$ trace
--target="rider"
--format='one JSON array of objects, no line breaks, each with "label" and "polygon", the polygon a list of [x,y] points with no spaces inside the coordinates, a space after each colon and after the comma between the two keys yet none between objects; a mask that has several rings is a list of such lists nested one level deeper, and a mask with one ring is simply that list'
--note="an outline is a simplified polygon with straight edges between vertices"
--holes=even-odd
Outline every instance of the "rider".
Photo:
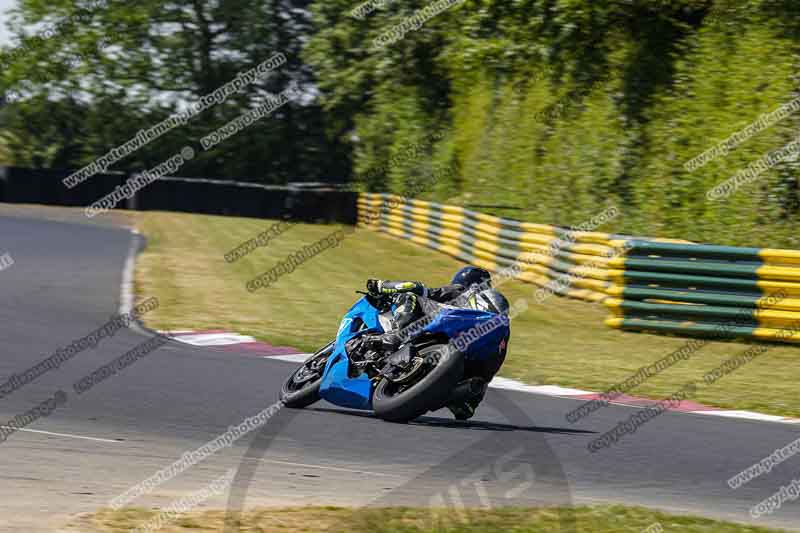
[{"label": "rider", "polygon": [[[391,308],[395,328],[384,334],[363,336],[359,348],[363,352],[373,350],[388,353],[395,351],[403,342],[402,330],[427,314],[424,308],[424,298],[450,305],[469,307],[488,308],[499,313],[508,312],[508,304],[504,297],[495,290],[491,289],[491,274],[484,269],[472,266],[468,266],[459,270],[452,279],[451,284],[436,288],[429,288],[419,282],[378,280],[374,279],[367,280],[367,290],[371,295],[389,295],[393,304]],[[476,409],[484,397],[489,382],[500,367],[505,357],[506,341],[501,344],[501,351],[489,366],[483,365],[465,369],[465,378],[460,384],[469,389],[468,400],[447,406],[458,420],[465,420],[473,416]]]}]

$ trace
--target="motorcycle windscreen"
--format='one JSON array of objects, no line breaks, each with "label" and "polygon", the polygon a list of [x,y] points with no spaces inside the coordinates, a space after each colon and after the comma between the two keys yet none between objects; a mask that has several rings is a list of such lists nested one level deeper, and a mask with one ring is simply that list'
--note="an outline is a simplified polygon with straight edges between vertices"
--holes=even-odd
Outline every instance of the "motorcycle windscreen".
[{"label": "motorcycle windscreen", "polygon": [[320,388],[320,396],[327,401],[339,406],[353,409],[368,410],[372,408],[371,398],[372,394],[372,384],[367,374],[362,374],[355,378],[348,377],[349,359],[340,352],[331,358],[328,362]]}]

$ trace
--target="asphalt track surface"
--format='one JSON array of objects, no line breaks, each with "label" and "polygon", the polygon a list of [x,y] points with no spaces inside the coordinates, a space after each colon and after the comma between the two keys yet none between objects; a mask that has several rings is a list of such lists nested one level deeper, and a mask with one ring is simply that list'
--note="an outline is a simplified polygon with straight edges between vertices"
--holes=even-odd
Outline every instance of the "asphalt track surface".
[{"label": "asphalt track surface", "polygon": [[[408,425],[391,424],[324,403],[302,411],[282,410],[258,432],[252,433],[132,503],[139,506],[164,506],[190,491],[197,491],[233,467],[239,471],[229,495],[208,501],[215,508],[263,505],[409,505],[482,506],[613,503],[633,504],[751,523],[748,510],[797,476],[798,456],[735,491],[725,484],[729,477],[798,437],[800,427],[667,412],[612,447],[592,454],[586,444],[637,410],[611,405],[572,425],[563,418],[577,401],[492,390],[473,421],[458,424],[442,411]],[[110,499],[273,403],[292,364],[252,356],[170,343],[78,397],[71,384],[145,340],[149,332],[127,328],[0,400],[0,425],[63,390],[69,396],[66,404],[0,443],[0,531],[53,531],[76,516],[108,505]],[[0,273],[0,383],[104,324],[119,308],[121,275],[133,236],[125,229],[0,215],[0,245],[12,255],[16,264]],[[800,525],[800,502],[792,502],[753,523],[790,528]],[[570,516],[564,513],[561,531],[570,531]]]}]

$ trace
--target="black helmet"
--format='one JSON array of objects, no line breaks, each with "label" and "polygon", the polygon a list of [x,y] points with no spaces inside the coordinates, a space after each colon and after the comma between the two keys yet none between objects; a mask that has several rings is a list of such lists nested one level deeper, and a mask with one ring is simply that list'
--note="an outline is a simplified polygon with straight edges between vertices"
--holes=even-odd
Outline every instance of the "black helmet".
[{"label": "black helmet", "polygon": [[487,286],[491,286],[491,274],[486,270],[478,267],[470,266],[465,266],[456,273],[451,282],[453,284],[458,284],[468,288],[474,284],[480,284],[486,282]]}]

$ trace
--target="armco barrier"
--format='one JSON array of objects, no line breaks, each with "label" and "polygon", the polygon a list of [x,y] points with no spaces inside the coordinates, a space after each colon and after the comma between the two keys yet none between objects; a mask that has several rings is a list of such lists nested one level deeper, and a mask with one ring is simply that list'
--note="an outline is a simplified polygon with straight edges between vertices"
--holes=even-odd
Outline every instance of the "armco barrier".
[{"label": "armco barrier", "polygon": [[67,189],[60,181],[70,174],[66,171],[43,169],[31,169],[15,167],[0,167],[0,202],[11,203],[33,203],[73,207],[79,207],[88,205],[92,202],[112,192],[115,187],[123,184],[127,176],[120,172],[110,172],[96,175],[93,179],[80,184],[72,189]]},{"label": "armco barrier", "polygon": [[493,271],[517,263],[521,268],[520,279],[545,287],[557,294],[594,302],[605,301],[614,271],[609,266],[610,259],[619,252],[614,243],[624,245],[619,236],[596,232],[569,231],[555,226],[521,222],[480,213],[459,207],[406,199],[395,195],[364,193],[358,198],[358,216],[360,224],[436,249],[459,259]]},{"label": "armco barrier", "polygon": [[[355,225],[357,193],[342,189],[341,184],[313,184],[299,183],[282,186],[237,181],[170,177],[163,177],[150,184],[130,199],[124,200],[117,208],[135,210],[158,210],[262,218],[281,218],[286,217],[305,222],[336,222]],[[29,169],[16,167],[0,167],[0,203],[29,203],[75,207],[86,207],[108,194],[128,179],[128,175],[120,172],[97,175],[71,189],[66,188],[61,181],[72,172],[68,170]]]},{"label": "armco barrier", "polygon": [[606,290],[610,298],[604,302],[613,312],[605,324],[618,328],[694,335],[704,337],[748,338],[784,342],[800,342],[800,251],[654,242],[633,240],[628,243],[626,254],[611,261],[613,285]]},{"label": "armco barrier", "polygon": [[612,312],[605,324],[617,328],[707,337],[747,338],[785,342],[800,342],[800,251],[713,246],[668,239],[647,239],[596,232],[571,231],[555,226],[521,222],[475,212],[459,207],[403,198],[394,195],[364,193],[358,198],[358,220],[361,225],[416,242],[493,272],[517,262],[521,269],[520,279],[545,287],[557,294],[592,302],[603,302]]}]

